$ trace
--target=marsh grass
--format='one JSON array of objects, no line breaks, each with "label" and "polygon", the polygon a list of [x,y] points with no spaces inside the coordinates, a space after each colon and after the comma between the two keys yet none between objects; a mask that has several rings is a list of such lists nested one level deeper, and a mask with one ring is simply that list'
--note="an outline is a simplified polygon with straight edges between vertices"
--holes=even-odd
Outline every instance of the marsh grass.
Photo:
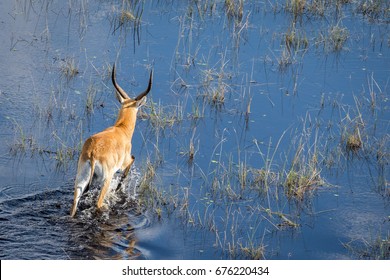
[{"label": "marsh grass", "polygon": [[352,4],[355,5],[356,1],[352,0],[313,0],[309,1],[305,0],[286,0],[285,4],[284,9],[293,15],[294,22],[301,21],[304,15],[308,17],[313,16],[325,17],[330,16],[333,14],[338,14],[336,15],[342,14],[342,7],[348,4]]},{"label": "marsh grass", "polygon": [[101,88],[100,88],[95,84],[91,82],[88,86],[86,90],[85,105],[85,112],[89,118],[94,113],[96,108],[100,109],[105,107],[104,101],[102,97],[102,93]]},{"label": "marsh grass", "polygon": [[158,219],[162,218],[163,209],[161,207],[166,204],[166,200],[163,194],[157,187],[155,183],[156,177],[156,169],[162,164],[157,160],[153,162],[148,157],[147,160],[142,171],[142,176],[140,182],[138,194],[139,194],[139,200],[140,204],[147,208],[152,210],[156,214]]},{"label": "marsh grass", "polygon": [[133,1],[123,0],[121,7],[116,13],[112,22],[113,34],[119,29],[126,34],[130,30],[133,36],[133,42],[134,52],[136,45],[140,45],[140,36],[142,21],[142,17],[144,10],[144,0],[137,1]]},{"label": "marsh grass", "polygon": [[27,135],[21,125],[15,123],[15,138],[14,142],[10,144],[10,155],[15,156],[21,155],[22,156],[30,155],[31,158],[37,155],[43,159],[48,158],[53,159],[55,163],[55,167],[57,171],[62,171],[66,170],[71,167],[71,164],[73,164],[81,148],[77,141],[75,146],[66,144],[56,133],[54,130],[50,135],[51,141],[45,141],[38,139],[39,135],[34,134],[38,131],[33,131]]},{"label": "marsh grass", "polygon": [[388,167],[390,164],[390,135],[388,134],[378,140],[375,146],[374,152],[376,161],[377,162],[378,178],[377,182],[378,186],[377,191],[385,197],[390,198],[390,184],[388,176]]},{"label": "marsh grass", "polygon": [[358,240],[353,240],[349,242],[342,244],[350,253],[354,258],[368,260],[390,260],[390,236],[388,233],[386,238],[379,237],[369,240],[364,239]]},{"label": "marsh grass", "polygon": [[270,186],[275,186],[279,184],[281,179],[280,178],[281,174],[279,174],[279,173],[266,168],[261,168],[259,169],[253,168],[249,171],[252,173],[253,179],[252,184],[252,188],[256,188],[260,191],[262,190],[266,191]]},{"label": "marsh grass", "polygon": [[[299,201],[303,201],[311,195],[316,189],[331,186],[322,178],[321,173],[322,152],[319,143],[323,142],[319,134],[319,129],[308,114],[302,121],[301,126],[291,130],[292,136],[290,139],[291,143],[287,151],[283,151],[279,148],[288,130],[285,130],[274,146],[270,138],[266,153],[259,143],[255,142],[258,152],[264,164],[263,168],[251,168],[252,177],[251,182],[253,188],[257,189],[261,192],[267,194],[272,188],[276,190],[281,185],[287,198]],[[281,154],[285,160],[282,162],[276,160],[276,155],[279,159]],[[280,195],[275,191],[274,195],[278,200]]]},{"label": "marsh grass", "polygon": [[71,165],[76,161],[78,156],[81,149],[81,144],[77,141],[69,141],[66,138],[66,134],[61,133],[60,137],[55,130],[52,134],[52,138],[54,141],[54,146],[53,144],[55,150],[49,152],[56,161],[56,170],[66,170],[71,167]]},{"label": "marsh grass", "polygon": [[288,30],[284,36],[284,45],[285,43],[287,49],[290,53],[293,51],[305,50],[307,49],[309,45],[309,41],[304,31],[296,29],[295,24],[292,24],[292,27]]},{"label": "marsh grass", "polygon": [[278,59],[279,70],[284,74],[289,67],[290,66],[302,62],[305,55],[308,50],[309,46],[309,40],[306,35],[305,31],[296,28],[296,23],[292,22],[285,34],[282,34],[282,39],[281,46],[282,48],[280,57]]},{"label": "marsh grass", "polygon": [[265,258],[266,248],[267,247],[263,244],[257,245],[259,244],[254,244],[250,241],[245,244],[239,243],[238,245],[242,255],[244,255],[245,260],[246,259],[255,260],[261,260]]},{"label": "marsh grass", "polygon": [[349,32],[347,28],[336,25],[329,29],[329,40],[331,49],[336,52],[341,50],[343,49],[345,44],[349,37]]},{"label": "marsh grass", "polygon": [[202,90],[200,94],[212,107],[220,109],[225,102],[226,97],[227,93],[231,90],[228,81],[231,80],[232,76],[226,69],[229,62],[226,59],[226,54],[221,54],[221,60],[213,67],[208,69],[202,70],[202,76],[201,80]]},{"label": "marsh grass", "polygon": [[303,200],[306,195],[321,186],[324,186],[325,184],[324,180],[321,178],[319,170],[314,167],[310,164],[305,165],[301,164],[295,165],[290,168],[292,169],[288,171],[284,184],[288,197],[294,196],[298,199]]},{"label": "marsh grass", "polygon": [[78,66],[74,57],[67,57],[64,59],[60,60],[60,69],[61,75],[67,79],[68,81],[72,79],[78,75],[79,73],[79,71]]},{"label": "marsh grass", "polygon": [[[231,136],[227,129],[219,135],[220,139],[210,158],[209,169],[203,178],[203,187],[207,192],[207,196],[196,203],[204,203],[205,212],[201,215],[199,210],[193,211],[191,205],[191,200],[186,202],[186,215],[182,217],[186,224],[207,229],[215,236],[215,245],[229,258],[235,259],[240,258],[259,259],[265,257],[265,248],[263,240],[258,238],[259,228],[269,227],[276,231],[287,230],[297,230],[300,226],[298,220],[299,211],[295,213],[286,213],[274,206],[276,201],[282,201],[286,199],[294,205],[303,204],[310,200],[314,191],[320,188],[329,186],[322,177],[318,157],[318,131],[309,125],[310,121],[306,118],[302,125],[302,132],[298,135],[298,129],[291,131],[292,135],[297,135],[292,144],[288,156],[280,147],[287,132],[286,130],[274,145],[270,139],[268,146],[255,140],[255,145],[259,151],[255,154],[261,158],[264,163],[264,167],[255,167],[249,163],[248,153],[237,148],[237,155],[224,149],[225,145]],[[259,207],[258,204],[261,200],[268,207]],[[279,162],[282,154],[285,158],[285,162]],[[267,148],[263,153],[263,146]],[[242,227],[248,229],[243,232]],[[220,221],[215,220],[220,216]],[[249,230],[247,224],[251,225]],[[210,211],[211,206],[214,210]]]},{"label": "marsh grass", "polygon": [[157,103],[152,100],[150,100],[146,106],[141,114],[141,118],[148,119],[149,123],[156,133],[163,132],[167,128],[171,128],[176,125],[181,123],[184,118],[184,110],[183,106],[179,100],[177,105],[163,105],[161,102]]},{"label": "marsh grass", "polygon": [[281,72],[285,72],[288,68],[289,66],[293,64],[293,62],[291,54],[287,49],[288,48],[283,48],[283,49],[279,58],[278,57],[278,61],[279,71]]},{"label": "marsh grass", "polygon": [[294,20],[296,20],[304,14],[306,7],[306,0],[287,0],[285,8],[293,14],[294,18]]},{"label": "marsh grass", "polygon": [[142,210],[143,211],[147,211],[152,214],[152,218],[160,220],[165,217],[169,217],[175,212],[178,216],[180,211],[175,211],[185,208],[186,199],[185,198],[185,191],[171,184],[171,185],[162,187],[161,184],[163,175],[161,169],[164,169],[164,159],[159,147],[159,135],[153,135],[158,138],[153,145],[151,151],[147,150],[145,161],[140,164],[142,167],[140,171],[141,176],[137,190],[137,199]]},{"label": "marsh grass", "polygon": [[225,13],[230,21],[234,21],[239,22],[242,20],[244,12],[244,0],[225,0],[224,3],[225,9]]},{"label": "marsh grass", "polygon": [[[281,211],[272,211],[271,209],[267,208],[262,208],[255,210],[261,213],[262,212],[263,212],[272,220],[272,224],[273,224],[275,228],[282,230],[287,228],[294,229],[298,228],[300,225],[296,222],[294,222],[292,217],[291,216],[291,215],[286,214]],[[293,218],[298,219],[298,216]]]},{"label": "marsh grass", "polygon": [[307,3],[306,7],[308,11],[312,14],[320,17],[324,17],[329,6],[328,0],[314,0]]},{"label": "marsh grass", "polygon": [[361,150],[365,148],[365,144],[369,144],[368,136],[366,130],[368,125],[364,119],[362,112],[362,104],[356,96],[354,97],[356,106],[354,110],[350,111],[346,111],[345,116],[341,123],[341,140],[344,144],[345,150],[347,154],[352,153],[356,154]]},{"label": "marsh grass", "polygon": [[361,135],[360,130],[358,127],[354,127],[356,128],[350,133],[347,133],[347,134],[343,136],[345,143],[346,151],[349,152],[356,153],[361,149],[363,148],[363,143]]},{"label": "marsh grass", "polygon": [[[263,238],[258,236],[258,232],[259,224],[261,221],[257,219],[250,213],[246,216],[242,210],[231,204],[229,204],[226,208],[218,210],[214,212],[210,212],[208,216],[208,228],[215,236],[214,246],[221,249],[224,258],[233,259],[260,259],[264,258],[265,252],[265,247]],[[252,227],[249,228],[244,232],[240,229],[248,223],[251,223]],[[215,218],[220,219],[220,221],[216,221]]]},{"label": "marsh grass", "polygon": [[389,137],[387,133],[382,133],[387,130],[388,121],[379,120],[377,115],[386,112],[387,95],[380,88],[376,86],[371,75],[368,80],[368,91],[364,89],[360,95],[353,95],[354,105],[343,104],[341,100],[333,99],[329,105],[326,100],[324,104],[325,111],[328,106],[334,110],[338,111],[338,117],[330,121],[324,129],[328,135],[326,141],[323,141],[322,148],[319,152],[320,156],[319,161],[323,167],[332,172],[343,170],[347,170],[353,166],[364,163],[371,166],[370,171],[367,177],[371,182],[374,190],[384,197],[388,197],[389,193],[388,189],[387,166],[390,160],[388,148]]},{"label": "marsh grass", "polygon": [[195,141],[196,143],[195,139],[196,127],[193,130],[193,132],[191,137],[189,140],[188,148],[182,149],[182,151],[180,153],[182,156],[187,158],[187,162],[190,164],[192,164],[194,160],[195,156],[199,149],[199,139],[196,144]]},{"label": "marsh grass", "polygon": [[137,19],[133,12],[129,10],[122,10],[120,16],[119,20],[121,24],[125,24],[127,22],[133,22],[137,20]]},{"label": "marsh grass", "polygon": [[348,29],[337,24],[332,26],[326,32],[320,32],[317,37],[316,41],[316,45],[317,47],[322,45],[325,52],[326,53],[338,53],[343,50],[345,49],[345,47],[346,43],[350,36],[350,33]]},{"label": "marsh grass", "polygon": [[379,1],[371,0],[359,0],[356,9],[356,11],[366,17],[371,21],[379,21],[387,23],[389,22],[390,10],[390,4],[388,1],[384,0],[377,0]]},{"label": "marsh grass", "polygon": [[32,150],[36,149],[34,147],[36,146],[35,141],[32,136],[27,135],[22,126],[14,119],[9,119],[12,121],[14,133],[14,142],[10,145],[9,150],[10,148],[10,153],[15,156],[19,153],[25,153],[28,149],[32,149]]},{"label": "marsh grass", "polygon": [[13,155],[28,155],[39,158],[51,163],[47,165],[59,172],[65,172],[73,168],[82,144],[83,126],[83,116],[82,111],[76,109],[74,102],[85,103],[85,107],[89,114],[93,114],[93,109],[96,98],[97,89],[92,86],[88,89],[86,98],[82,102],[83,96],[81,92],[70,87],[69,81],[73,79],[79,72],[76,60],[71,56],[62,60],[56,60],[59,65],[59,69],[57,68],[58,64],[53,65],[59,71],[53,71],[54,79],[54,83],[47,86],[47,92],[33,95],[30,100],[31,106],[31,110],[29,113],[30,122],[13,121],[14,127],[14,141],[10,145],[10,153]]},{"label": "marsh grass", "polygon": [[279,165],[276,161],[275,157],[279,154],[279,147],[287,131],[284,131],[276,143],[277,144],[273,144],[272,138],[269,139],[268,144],[265,145],[266,149],[265,153],[262,148],[265,144],[254,139],[254,143],[257,149],[258,154],[261,159],[262,167],[258,168],[252,168],[251,172],[253,177],[252,183],[252,187],[263,193],[267,195],[269,191],[272,186],[276,186],[281,184],[282,176],[279,169]]},{"label": "marsh grass", "polygon": [[145,166],[142,171],[142,175],[137,196],[138,201],[141,208],[153,214],[152,218],[160,220],[166,217],[171,217],[172,215],[181,216],[187,206],[186,201],[186,195],[185,188],[180,189],[173,185],[163,188],[157,183],[160,179],[157,170],[160,164],[157,161],[151,162],[148,157]]}]

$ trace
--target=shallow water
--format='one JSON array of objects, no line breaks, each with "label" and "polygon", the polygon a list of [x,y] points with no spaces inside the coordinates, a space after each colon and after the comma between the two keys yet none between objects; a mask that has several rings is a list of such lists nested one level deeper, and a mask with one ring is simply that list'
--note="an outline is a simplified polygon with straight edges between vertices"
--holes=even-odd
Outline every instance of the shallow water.
[{"label": "shallow water", "polygon": [[[389,123],[390,40],[388,12],[371,19],[358,11],[357,4],[347,4],[323,17],[307,11],[297,19],[284,7],[285,0],[273,5],[255,1],[245,1],[242,16],[230,14],[222,1],[135,1],[124,6],[136,16],[142,14],[139,25],[133,20],[121,21],[121,11],[126,1],[15,1],[0,2],[0,62],[0,137],[0,254],[2,259],[235,259],[257,258],[278,259],[345,259],[362,257],[360,251],[379,240],[388,240],[390,227],[389,182]],[[136,161],[126,185],[107,200],[108,210],[99,214],[94,207],[99,190],[96,185],[82,198],[77,218],[69,218],[78,152],[84,138],[113,124],[118,109],[109,77],[110,67],[115,60],[118,66],[117,80],[132,96],[145,88],[150,68],[154,70],[153,89],[138,121],[132,144]],[[314,153],[319,161],[315,165],[326,183],[313,186],[302,199],[288,195],[276,176],[286,176],[290,168],[300,165],[308,168]],[[346,28],[350,35],[340,51],[333,51],[326,40],[330,27],[336,25]],[[365,145],[358,152],[346,151],[343,136],[358,128]],[[156,175],[147,183],[158,191],[148,201],[139,189],[149,164],[155,167]],[[299,37],[308,39],[309,47],[286,46],[284,38],[294,27]],[[69,78],[63,71],[65,63],[73,60],[79,73]],[[270,165],[269,185],[265,186],[255,174]],[[210,95],[224,92],[224,99],[211,100]],[[189,146],[192,141],[196,154],[189,160]],[[294,155],[299,155],[303,163],[293,164]]]}]

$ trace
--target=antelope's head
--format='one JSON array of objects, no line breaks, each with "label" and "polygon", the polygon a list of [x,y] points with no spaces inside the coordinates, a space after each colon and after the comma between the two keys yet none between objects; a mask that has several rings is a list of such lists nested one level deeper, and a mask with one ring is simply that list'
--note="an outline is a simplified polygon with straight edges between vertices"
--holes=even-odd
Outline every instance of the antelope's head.
[{"label": "antelope's head", "polygon": [[116,79],[116,71],[115,64],[114,62],[112,73],[112,82],[116,90],[115,92],[118,100],[121,103],[122,107],[118,117],[118,121],[122,113],[127,109],[137,109],[146,103],[146,97],[150,90],[151,90],[152,84],[153,71],[150,72],[150,74],[148,86],[146,90],[141,93],[136,97],[134,99],[130,98],[124,90],[117,84]]}]

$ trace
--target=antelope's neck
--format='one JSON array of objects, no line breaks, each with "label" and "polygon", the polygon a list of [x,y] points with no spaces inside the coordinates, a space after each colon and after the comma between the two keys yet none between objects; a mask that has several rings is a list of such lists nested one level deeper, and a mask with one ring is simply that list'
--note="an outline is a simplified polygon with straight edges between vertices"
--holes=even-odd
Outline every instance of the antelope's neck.
[{"label": "antelope's neck", "polygon": [[132,135],[135,127],[137,115],[136,109],[135,112],[129,111],[131,112],[120,112],[114,126],[121,129],[124,133],[129,135],[130,136]]}]

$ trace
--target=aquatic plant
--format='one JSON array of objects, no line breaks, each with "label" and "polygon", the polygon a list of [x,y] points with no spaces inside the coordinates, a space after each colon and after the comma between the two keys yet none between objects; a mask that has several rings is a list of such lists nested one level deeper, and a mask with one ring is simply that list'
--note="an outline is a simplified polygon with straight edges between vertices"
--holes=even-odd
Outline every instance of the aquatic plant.
[{"label": "aquatic plant", "polygon": [[79,70],[74,57],[68,57],[60,61],[60,71],[63,76],[68,80],[70,80],[72,79],[79,74]]},{"label": "aquatic plant", "polygon": [[358,259],[373,260],[390,260],[390,237],[388,233],[387,236],[383,238],[384,237],[379,236],[370,240],[363,239],[357,240],[353,240],[342,244],[350,253],[353,257]]},{"label": "aquatic plant", "polygon": [[336,26],[332,26],[329,30],[329,38],[330,48],[334,51],[338,51],[342,50],[345,44],[345,43],[349,37],[349,32],[347,28],[339,26],[340,25],[334,25]]}]

